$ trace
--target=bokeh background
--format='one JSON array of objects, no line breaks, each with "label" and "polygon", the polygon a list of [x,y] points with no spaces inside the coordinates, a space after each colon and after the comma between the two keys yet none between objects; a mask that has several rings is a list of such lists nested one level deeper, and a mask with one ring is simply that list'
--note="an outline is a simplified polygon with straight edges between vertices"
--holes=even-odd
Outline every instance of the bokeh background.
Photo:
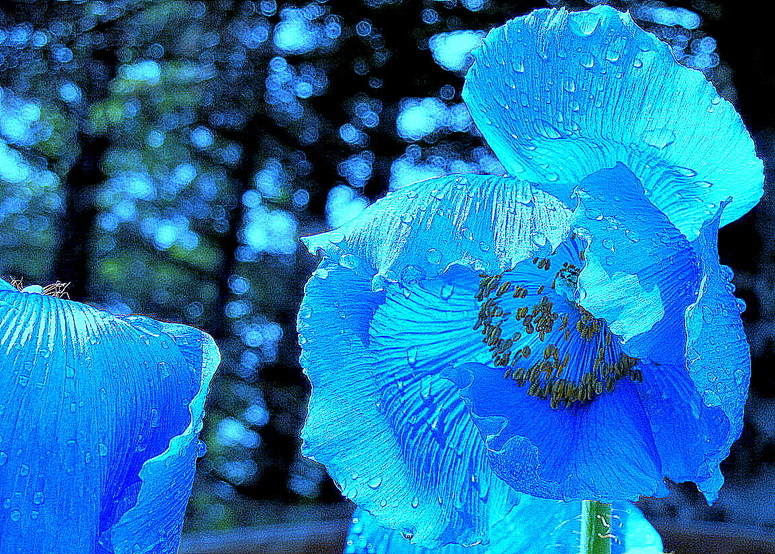
[{"label": "bokeh background", "polygon": [[[0,274],[30,283],[69,282],[69,296],[121,314],[141,313],[198,326],[215,336],[224,359],[211,391],[203,436],[209,450],[200,463],[187,517],[184,552],[290,552],[292,541],[315,534],[321,542],[298,551],[336,551],[350,509],[321,466],[300,456],[298,438],[310,389],[298,363],[295,318],[304,283],[317,261],[302,249],[298,237],[337,227],[391,189],[416,180],[449,173],[499,173],[503,170],[476,130],[459,95],[470,51],[488,30],[535,8],[553,6],[581,9],[600,2],[573,0],[527,1],[483,0],[213,0],[3,0],[0,4]],[[672,543],[688,533],[699,544],[715,533],[766,539],[775,528],[775,381],[772,375],[775,332],[775,206],[769,194],[747,217],[721,230],[721,259],[735,270],[738,294],[749,305],[744,317],[754,356],[752,388],[744,434],[722,466],[728,481],[717,504],[709,508],[691,485],[675,486],[671,498],[640,503]],[[678,61],[703,72],[738,109],[753,136],[771,184],[775,150],[775,78],[770,13],[761,13],[764,3],[704,1],[615,1],[611,5],[630,10],[640,25],[669,42]]]}]

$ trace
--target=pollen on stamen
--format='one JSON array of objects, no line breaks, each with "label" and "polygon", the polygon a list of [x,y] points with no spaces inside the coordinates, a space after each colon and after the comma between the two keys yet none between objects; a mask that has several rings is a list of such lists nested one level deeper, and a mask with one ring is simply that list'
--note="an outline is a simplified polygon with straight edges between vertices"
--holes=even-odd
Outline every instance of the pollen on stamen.
[{"label": "pollen on stamen", "polygon": [[[488,345],[494,366],[504,368],[503,379],[514,381],[517,386],[527,386],[526,394],[547,400],[555,410],[579,402],[588,402],[603,394],[614,390],[617,381],[626,378],[637,382],[642,380],[641,370],[636,369],[639,360],[623,354],[604,320],[598,319],[572,300],[561,297],[557,299],[552,292],[543,295],[544,286],[537,288],[539,298],[526,305],[511,306],[515,313],[512,320],[505,307],[528,296],[527,290],[509,281],[501,282],[502,274],[491,276],[482,273],[477,298],[481,303],[474,329],[479,329],[484,343]],[[579,270],[573,265],[566,262],[556,276],[574,285]],[[543,344],[536,353],[533,348],[538,340]],[[502,296],[511,290],[515,293],[507,299]],[[571,351],[577,365],[571,368]],[[511,326],[519,324],[522,329],[515,332]],[[555,309],[555,301],[562,307]],[[542,260],[536,257],[535,264]]]}]

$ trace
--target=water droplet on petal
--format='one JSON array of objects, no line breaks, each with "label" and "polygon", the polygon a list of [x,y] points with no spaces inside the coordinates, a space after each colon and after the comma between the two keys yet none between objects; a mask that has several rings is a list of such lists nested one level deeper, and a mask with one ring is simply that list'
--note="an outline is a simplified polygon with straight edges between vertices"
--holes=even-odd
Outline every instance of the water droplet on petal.
[{"label": "water droplet on petal", "polygon": [[442,256],[441,252],[437,250],[432,248],[426,252],[426,260],[431,264],[437,265],[441,262]]},{"label": "water droplet on petal", "polygon": [[345,268],[350,269],[354,269],[359,266],[360,261],[358,257],[350,253],[348,253],[341,256],[339,261],[339,265]]},{"label": "water droplet on petal", "polygon": [[383,481],[382,477],[377,476],[368,481],[368,486],[372,489],[378,489],[381,485]]},{"label": "water droplet on petal", "polygon": [[71,379],[75,377],[75,369],[72,365],[67,365],[66,368],[66,378]]},{"label": "water droplet on petal", "polygon": [[444,284],[441,290],[440,295],[442,299],[447,300],[451,297],[454,292],[454,285],[450,283],[445,283],[447,284]]},{"label": "water droplet on petal", "polygon": [[557,139],[563,136],[561,132],[556,128],[552,125],[544,120],[538,119],[535,123],[536,130],[538,133],[546,138],[553,139]]},{"label": "water droplet on petal", "polygon": [[29,465],[25,464],[21,464],[19,471],[19,475],[24,476],[28,475],[30,471],[30,469]]},{"label": "water droplet on petal", "polygon": [[602,245],[606,248],[612,251],[614,250],[614,243],[610,239],[606,238],[602,240]]},{"label": "water droplet on petal", "polygon": [[344,234],[342,232],[338,231],[332,231],[328,233],[327,237],[329,241],[333,244],[337,244],[342,242],[345,238]]},{"label": "water droplet on petal", "polygon": [[379,292],[384,290],[384,285],[386,280],[384,276],[380,274],[375,274],[371,281],[370,287],[372,292]]},{"label": "water droplet on petal", "polygon": [[99,449],[99,454],[101,457],[105,457],[108,453],[108,449],[107,445],[103,443],[99,443],[98,447]]},{"label": "water droplet on petal", "polygon": [[676,137],[675,132],[670,129],[662,128],[654,129],[644,131],[641,137],[644,142],[659,149],[663,149],[674,143]]},{"label": "water droplet on petal", "polygon": [[34,494],[33,498],[33,502],[38,505],[42,504],[44,501],[44,493],[40,491],[39,491]]},{"label": "water droplet on petal", "polygon": [[619,60],[626,45],[626,40],[623,36],[619,36],[608,44],[605,55],[606,59],[611,62],[616,62]]},{"label": "water droplet on petal", "polygon": [[418,346],[413,346],[407,349],[407,361],[410,366],[413,367],[417,364]]},{"label": "water droplet on petal", "polygon": [[315,276],[321,279],[325,279],[328,277],[329,273],[328,269],[322,268],[318,268],[313,272],[313,276]]},{"label": "water droplet on petal", "polygon": [[14,510],[10,513],[10,517],[12,521],[19,521],[21,517],[21,512],[18,510]]},{"label": "water droplet on petal", "polygon": [[8,456],[5,452],[0,451],[0,466],[3,466],[7,462]]},{"label": "water droplet on petal", "polygon": [[580,58],[580,62],[583,67],[590,69],[594,67],[595,61],[594,56],[590,53],[584,53]]},{"label": "water droplet on petal", "polygon": [[414,497],[411,501],[411,507],[413,508],[417,508],[419,505],[419,499],[418,497]]},{"label": "water droplet on petal", "polygon": [[563,88],[568,92],[574,92],[576,89],[576,82],[569,78],[567,78],[563,80]]}]

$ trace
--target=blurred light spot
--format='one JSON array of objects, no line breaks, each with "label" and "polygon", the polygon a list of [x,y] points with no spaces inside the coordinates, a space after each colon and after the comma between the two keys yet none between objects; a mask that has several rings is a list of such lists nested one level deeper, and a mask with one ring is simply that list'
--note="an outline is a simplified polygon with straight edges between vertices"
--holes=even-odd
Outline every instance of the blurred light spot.
[{"label": "blurred light spot", "polygon": [[470,53],[473,49],[481,44],[485,33],[481,31],[467,31],[455,31],[447,33],[439,33],[430,38],[429,44],[434,60],[441,66],[451,71],[461,71],[467,68],[471,64],[472,60]]},{"label": "blurred light spot", "polygon": [[161,67],[158,62],[151,60],[144,60],[136,63],[121,66],[120,73],[125,79],[132,81],[138,81],[153,85],[158,84],[161,74]]},{"label": "blurred light spot", "polygon": [[433,24],[439,21],[439,15],[437,11],[432,9],[424,9],[421,13],[421,17],[422,21],[426,24]]},{"label": "blurred light spot", "polygon": [[359,195],[354,189],[346,185],[338,185],[329,191],[326,206],[326,212],[328,224],[332,228],[337,228],[351,220],[363,211],[368,204],[367,200]]},{"label": "blurred light spot", "polygon": [[293,192],[292,198],[292,202],[295,208],[300,209],[305,207],[308,205],[310,198],[309,192],[304,189],[299,189]]},{"label": "blurred light spot", "polygon": [[259,443],[259,437],[256,432],[248,429],[239,421],[231,417],[227,417],[218,422],[217,433],[217,437],[219,441],[226,446],[234,447],[235,446],[243,446],[247,448],[255,448]]},{"label": "blurred light spot", "polygon": [[249,291],[250,287],[250,281],[243,277],[239,275],[232,275],[228,281],[229,287],[233,294],[240,295],[244,294]]},{"label": "blurred light spot", "polygon": [[345,178],[351,186],[359,188],[363,187],[371,176],[372,170],[373,155],[370,151],[349,157],[349,158],[337,165],[339,175]]},{"label": "blurred light spot", "polygon": [[239,261],[253,261],[259,253],[265,252],[273,254],[292,254],[296,251],[297,228],[296,219],[288,212],[281,210],[270,210],[265,206],[259,205],[248,210],[242,234],[243,243],[248,249],[241,249],[238,253]]},{"label": "blurred light spot", "polygon": [[82,96],[80,88],[76,85],[68,81],[62,84],[59,90],[59,94],[63,101],[70,103],[76,103],[80,101]]},{"label": "blurred light spot", "polygon": [[365,142],[365,137],[362,132],[357,129],[356,127],[349,123],[348,123],[341,126],[339,130],[340,137],[346,142],[353,145],[357,145],[361,144]]},{"label": "blurred light spot", "polygon": [[461,4],[469,10],[472,11],[478,11],[482,9],[486,5],[486,0],[461,0]]},{"label": "blurred light spot", "polygon": [[360,36],[364,37],[370,35],[372,32],[372,24],[367,18],[358,22],[355,27],[356,33]]},{"label": "blurred light spot", "polygon": [[199,126],[192,130],[190,136],[192,143],[198,148],[205,149],[211,147],[214,141],[214,137],[212,131],[206,127],[202,126]]}]

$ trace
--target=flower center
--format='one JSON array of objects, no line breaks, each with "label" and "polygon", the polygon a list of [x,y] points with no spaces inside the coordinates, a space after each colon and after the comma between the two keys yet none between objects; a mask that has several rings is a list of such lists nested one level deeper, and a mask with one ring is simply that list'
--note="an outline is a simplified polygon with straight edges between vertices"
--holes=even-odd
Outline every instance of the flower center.
[{"label": "flower center", "polygon": [[[482,274],[476,298],[481,304],[475,328],[481,331],[484,343],[488,345],[494,366],[504,368],[504,378],[515,381],[518,386],[528,385],[527,394],[549,400],[553,408],[591,400],[604,393],[614,390],[617,381],[627,377],[635,381],[642,380],[637,359],[623,353],[618,339],[610,330],[606,321],[595,317],[573,300],[579,269],[575,262],[583,258],[583,252],[566,246],[546,258],[537,258],[518,264],[513,270],[495,275]],[[552,270],[553,262],[563,262],[561,268]]]}]

